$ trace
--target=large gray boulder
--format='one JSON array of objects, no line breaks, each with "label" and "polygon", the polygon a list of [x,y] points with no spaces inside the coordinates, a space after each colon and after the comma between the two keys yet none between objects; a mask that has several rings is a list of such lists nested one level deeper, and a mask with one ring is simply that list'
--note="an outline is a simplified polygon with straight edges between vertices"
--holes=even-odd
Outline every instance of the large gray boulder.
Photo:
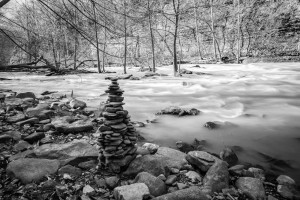
[{"label": "large gray boulder", "polygon": [[184,167],[184,165],[188,164],[188,162],[186,159],[186,154],[182,152],[175,149],[170,148],[166,147],[159,147],[157,151],[154,155],[155,157],[164,158],[166,166],[170,169],[173,168],[180,169]]},{"label": "large gray boulder", "polygon": [[159,178],[158,178],[147,172],[140,172],[136,177],[134,181],[137,183],[145,183],[148,187],[151,195],[156,196],[154,197],[160,196],[166,193],[167,191],[167,189],[165,183]]},{"label": "large gray boulder", "polygon": [[23,113],[19,112],[16,114],[16,115],[8,117],[6,121],[10,123],[14,123],[25,120],[26,118],[26,117]]},{"label": "large gray boulder", "polygon": [[195,166],[201,170],[203,172],[207,172],[212,165],[217,161],[221,161],[220,159],[204,151],[190,151],[186,156],[186,160],[191,164]]},{"label": "large gray boulder", "polygon": [[54,119],[53,119],[51,123],[55,126],[56,130],[63,133],[78,133],[83,132],[90,131],[93,129],[93,125],[91,121],[92,120],[86,119],[87,120],[81,119],[78,120],[72,117],[68,116],[63,116],[65,117],[58,117]]},{"label": "large gray boulder", "polygon": [[164,157],[159,158],[152,155],[144,155],[146,156],[142,156],[135,159],[130,163],[127,169],[123,174],[126,176],[136,176],[138,173],[143,172],[147,172],[155,176],[160,176],[158,175],[163,174],[166,176],[170,173],[170,169],[167,168],[164,162]]},{"label": "large gray boulder", "polygon": [[87,141],[83,140],[72,140],[74,141],[68,143],[62,144],[45,144],[35,149],[31,155],[32,157],[41,158],[51,159],[66,160],[70,160],[70,164],[75,163],[72,165],[75,165],[81,162],[91,159],[97,159],[99,155],[99,153],[96,147],[89,144]]},{"label": "large gray boulder", "polygon": [[242,191],[243,193],[253,200],[262,200],[266,199],[266,197],[264,187],[262,182],[260,179],[249,177],[240,177],[236,182],[236,187]]},{"label": "large gray boulder", "polygon": [[116,187],[113,192],[114,198],[117,200],[143,200],[145,196],[146,197],[150,195],[150,194],[149,190],[146,184],[142,183],[133,183],[135,184],[120,186],[121,187]]},{"label": "large gray boulder", "polygon": [[205,187],[210,188],[212,192],[221,192],[223,188],[224,189],[229,187],[229,179],[228,164],[225,162],[221,161],[217,161],[207,172],[203,180],[203,183]]},{"label": "large gray boulder", "polygon": [[38,182],[42,179],[47,175],[50,175],[56,173],[59,168],[60,163],[58,160],[38,159],[28,158],[24,158],[22,159],[16,160],[9,163],[6,170],[8,175],[15,177],[19,179],[25,184],[32,182]]},{"label": "large gray boulder", "polygon": [[36,107],[32,108],[28,108],[26,111],[26,114],[29,118],[34,117],[42,118],[43,115],[41,115],[42,112],[48,110],[49,110],[49,105],[45,103],[40,103],[42,104],[38,104]]},{"label": "large gray boulder", "polygon": [[209,200],[210,198],[203,193],[201,189],[199,187],[195,186],[189,188],[180,190],[170,193],[157,197],[151,200]]}]

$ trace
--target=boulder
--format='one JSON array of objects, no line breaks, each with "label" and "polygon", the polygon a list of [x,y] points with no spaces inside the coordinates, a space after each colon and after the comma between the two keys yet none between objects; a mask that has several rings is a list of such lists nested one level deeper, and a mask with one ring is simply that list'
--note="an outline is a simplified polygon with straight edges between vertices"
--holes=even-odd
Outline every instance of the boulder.
[{"label": "boulder", "polygon": [[210,167],[217,161],[221,161],[220,159],[204,151],[190,151],[186,156],[186,160],[191,164],[195,166],[201,170],[203,172],[207,172]]},{"label": "boulder", "polygon": [[166,180],[165,183],[165,184],[169,185],[173,185],[173,183],[175,183],[177,179],[177,175],[169,175]]},{"label": "boulder", "polygon": [[13,150],[18,152],[19,151],[23,151],[28,149],[32,146],[27,142],[22,140],[20,141],[16,144],[14,145]]},{"label": "boulder", "polygon": [[165,183],[159,178],[158,178],[147,172],[140,172],[136,177],[134,181],[136,183],[145,183],[148,187],[151,195],[156,196],[154,197],[160,196],[166,193],[167,191],[167,189]]},{"label": "boulder", "polygon": [[82,172],[82,170],[76,167],[70,165],[66,165],[64,166],[58,170],[58,174],[62,175],[67,174],[68,174],[76,178],[80,176],[81,176]]},{"label": "boulder", "polygon": [[26,118],[26,117],[23,113],[19,112],[15,115],[10,117],[8,117],[6,121],[10,123],[14,123],[25,120]]},{"label": "boulder", "polygon": [[32,108],[28,108],[25,113],[26,113],[26,114],[29,118],[34,117],[39,117],[41,116],[41,112],[49,109],[49,105],[44,103],[45,104],[38,104],[36,107]]},{"label": "boulder", "polygon": [[21,98],[22,99],[27,98],[31,98],[35,99],[36,97],[34,93],[30,92],[26,92],[22,93],[18,93],[16,96],[16,98]]},{"label": "boulder", "polygon": [[284,175],[280,175],[276,180],[278,182],[277,191],[279,194],[285,198],[289,199],[293,199],[295,194],[296,194],[296,183],[293,179],[288,176]]},{"label": "boulder", "polygon": [[185,172],[185,176],[189,178],[193,183],[197,182],[201,182],[202,180],[202,178],[199,173],[198,173],[194,171],[190,171],[186,173]]},{"label": "boulder", "polygon": [[146,155],[144,156],[138,157],[132,161],[129,165],[127,169],[123,174],[127,176],[136,176],[138,173],[143,172],[147,172],[155,176],[157,176],[161,174],[163,174],[166,176],[170,173],[169,169],[166,166],[164,162],[164,157],[159,158],[152,155]]},{"label": "boulder", "polygon": [[24,159],[20,159],[10,162],[8,165],[7,169],[7,174],[8,174],[19,179],[24,183],[26,184],[32,182],[38,182],[42,180],[46,175],[50,175],[56,173],[58,169],[60,164],[58,160],[39,159],[29,158],[22,158]]},{"label": "boulder", "polygon": [[146,149],[152,154],[156,153],[159,147],[159,145],[151,143],[146,143],[141,147],[145,149]]},{"label": "boulder", "polygon": [[86,103],[82,101],[76,99],[72,99],[70,102],[70,104],[71,108],[78,109],[82,109],[86,107]]},{"label": "boulder", "polygon": [[33,157],[42,158],[52,159],[65,160],[70,160],[69,164],[74,163],[72,164],[76,165],[81,162],[89,160],[92,158],[97,159],[99,155],[99,153],[96,147],[89,144],[87,141],[83,140],[73,140],[72,142],[61,144],[45,144],[36,148],[33,152],[32,155]]},{"label": "boulder", "polygon": [[32,144],[33,143],[38,141],[45,137],[45,134],[42,132],[35,132],[31,134],[30,135],[24,138],[24,140]]},{"label": "boulder", "polygon": [[118,184],[120,180],[118,177],[114,176],[110,177],[105,178],[105,180],[106,184],[109,189],[114,189]]},{"label": "boulder", "polygon": [[296,184],[296,183],[293,179],[288,176],[284,175],[281,175],[277,177],[276,181],[277,181],[279,185],[285,185],[290,187],[294,187]]},{"label": "boulder", "polygon": [[3,135],[0,136],[6,135],[5,136],[5,137],[3,138],[4,140],[6,136],[7,139],[9,138],[12,139],[16,141],[19,141],[21,138],[21,133],[18,131],[6,131],[8,132],[4,132]]},{"label": "boulder", "polygon": [[283,197],[290,200],[294,199],[294,190],[293,190],[289,187],[285,185],[278,185],[277,188],[277,192]]},{"label": "boulder", "polygon": [[254,178],[257,178],[263,181],[265,180],[265,174],[264,170],[257,168],[252,167],[248,169],[249,172],[253,174]]},{"label": "boulder", "polygon": [[164,159],[164,163],[169,169],[173,168],[180,169],[184,167],[188,163],[186,159],[186,154],[182,152],[171,148],[165,147],[159,147],[157,151],[154,155],[156,157],[162,158]]},{"label": "boulder", "polygon": [[189,188],[180,190],[173,192],[157,197],[151,200],[209,200],[210,198],[205,195],[199,187],[195,186]]},{"label": "boulder", "polygon": [[177,106],[170,106],[166,108],[161,110],[161,111],[156,114],[161,115],[175,115],[179,116],[190,115],[197,115],[201,112],[200,111],[194,108],[188,109],[184,109]]},{"label": "boulder", "polygon": [[250,198],[254,200],[264,200],[266,197],[265,192],[262,181],[260,179],[249,177],[240,177],[236,182],[236,187],[239,189],[246,195]]},{"label": "boulder", "polygon": [[63,133],[76,133],[90,131],[93,129],[93,125],[91,121],[87,119],[86,120],[80,119],[82,120],[76,120],[72,117],[68,116],[63,116],[65,117],[58,117],[54,119],[53,119],[51,123],[55,126],[56,130]]},{"label": "boulder", "polygon": [[238,158],[234,151],[231,149],[227,147],[221,151],[220,154],[220,158],[225,161],[230,165],[228,166],[235,166],[233,165],[237,164],[238,160]]},{"label": "boulder", "polygon": [[222,161],[218,161],[214,163],[207,172],[203,180],[203,183],[205,187],[210,188],[212,192],[221,192],[223,188],[224,189],[229,187],[229,179],[228,164],[225,162]]},{"label": "boulder", "polygon": [[113,192],[114,198],[117,200],[142,200],[146,197],[150,195],[149,189],[148,188],[146,184],[142,183],[133,183],[135,184],[120,186],[121,187],[116,187]]}]

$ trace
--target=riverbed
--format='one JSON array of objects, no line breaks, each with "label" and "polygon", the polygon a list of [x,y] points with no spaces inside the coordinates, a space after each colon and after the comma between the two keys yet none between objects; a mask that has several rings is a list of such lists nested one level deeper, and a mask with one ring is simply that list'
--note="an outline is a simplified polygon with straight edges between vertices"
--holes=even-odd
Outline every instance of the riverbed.
[{"label": "riverbed", "polygon": [[[226,146],[234,147],[241,162],[246,162],[258,165],[277,174],[285,174],[291,176],[300,184],[300,63],[263,63],[261,64],[235,65],[200,65],[200,67],[192,67],[195,65],[184,65],[180,67],[197,72],[203,72],[203,75],[186,75],[179,77],[172,77],[172,66],[159,67],[157,72],[169,76],[159,76],[138,80],[119,80],[120,87],[125,91],[124,95],[126,104],[124,107],[129,111],[133,121],[153,121],[157,123],[148,123],[145,128],[138,128],[142,135],[149,141],[165,146],[175,147],[175,142],[179,140],[190,143],[195,139],[206,141],[205,149],[211,152],[218,153]],[[48,77],[40,75],[22,73],[0,72],[0,78],[9,78],[14,80],[0,81],[1,89],[10,89],[17,92],[25,92],[29,91],[39,94],[46,90],[58,92],[70,96],[72,90],[75,97],[86,102],[89,109],[98,110],[100,103],[107,99],[105,92],[110,81],[104,80],[104,76],[113,76],[113,74],[91,74],[69,75]],[[158,116],[154,114],[171,105],[198,109],[202,112],[197,116],[184,117],[168,116]],[[202,126],[209,121],[231,122],[231,126],[225,126],[215,130],[210,130]],[[143,76],[143,72],[137,72],[137,68],[131,68],[127,71],[137,76]],[[109,71],[115,71],[121,72],[121,68],[110,68]]]}]

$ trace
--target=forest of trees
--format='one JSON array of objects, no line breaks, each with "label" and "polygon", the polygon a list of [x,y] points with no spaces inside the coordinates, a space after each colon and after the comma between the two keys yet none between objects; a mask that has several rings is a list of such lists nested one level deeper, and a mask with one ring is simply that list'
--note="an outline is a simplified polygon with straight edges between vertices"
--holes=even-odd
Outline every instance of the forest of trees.
[{"label": "forest of trees", "polygon": [[173,63],[175,75],[178,71],[177,62],[187,60],[196,62],[203,59],[219,61],[226,57],[237,62],[244,57],[299,55],[300,49],[300,0],[294,0],[159,0],[29,0],[19,1],[18,9],[8,12],[5,8],[9,3],[16,0],[1,0],[0,5],[0,39],[2,52],[0,56],[0,65],[19,63],[33,62],[42,56],[46,62],[56,68],[77,68],[83,66],[97,66],[99,72],[105,71],[107,66],[114,65],[123,66],[126,74],[126,66],[142,66],[151,67],[155,72],[155,66]]}]

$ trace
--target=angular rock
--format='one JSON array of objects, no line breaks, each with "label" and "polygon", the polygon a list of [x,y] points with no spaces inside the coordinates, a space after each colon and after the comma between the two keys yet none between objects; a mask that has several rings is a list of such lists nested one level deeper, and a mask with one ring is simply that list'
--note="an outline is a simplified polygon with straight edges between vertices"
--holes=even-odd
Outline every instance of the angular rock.
[{"label": "angular rock", "polygon": [[33,117],[37,117],[41,115],[40,114],[41,112],[49,109],[49,105],[44,103],[45,104],[38,104],[36,107],[32,108],[28,108],[25,113],[26,113],[26,114],[29,118]]},{"label": "angular rock", "polygon": [[165,161],[164,157],[159,158],[152,155],[146,155],[137,158],[130,163],[127,169],[124,173],[124,175],[129,176],[136,176],[138,173],[143,172],[147,172],[155,176],[159,176],[157,175],[163,174],[167,177],[170,172],[170,171],[166,166],[164,162]]},{"label": "angular rock", "polygon": [[14,123],[25,120],[26,118],[26,116],[22,113],[18,112],[20,113],[17,113],[16,115],[9,117],[8,117],[6,121],[10,123]]},{"label": "angular rock", "polygon": [[176,184],[178,189],[180,190],[188,188],[188,185],[183,183],[178,183]]},{"label": "angular rock", "polygon": [[229,186],[229,178],[228,165],[226,162],[220,161],[216,161],[213,166],[210,167],[210,168],[203,179],[203,183],[205,187],[209,187],[210,188],[212,192],[219,192],[223,190],[221,189],[228,188]]},{"label": "angular rock", "polygon": [[79,167],[83,169],[88,170],[94,168],[96,168],[97,164],[95,160],[90,160],[88,161],[82,162],[78,164],[78,168]]},{"label": "angular rock", "polygon": [[142,183],[134,183],[134,184],[122,186],[115,188],[113,192],[114,198],[117,200],[142,200],[146,197],[150,195],[149,189],[148,188],[146,184]]},{"label": "angular rock", "polygon": [[16,123],[18,126],[22,126],[26,124],[30,124],[31,125],[39,123],[39,119],[35,117],[33,118],[32,118],[22,121],[20,121]]},{"label": "angular rock", "polygon": [[80,176],[81,176],[82,172],[82,170],[76,167],[70,165],[66,165],[64,166],[58,170],[58,174],[62,175],[67,174],[68,174],[76,178]]},{"label": "angular rock", "polygon": [[262,181],[260,179],[248,177],[240,177],[236,182],[236,187],[239,189],[250,198],[254,200],[262,200],[266,198],[265,192]]},{"label": "angular rock", "polygon": [[118,184],[120,180],[118,177],[114,176],[113,177],[109,177],[105,178],[105,180],[106,184],[109,189],[114,189]]},{"label": "angular rock", "polygon": [[27,98],[31,98],[35,99],[36,97],[34,93],[30,92],[26,92],[22,93],[18,93],[16,96],[16,98],[21,98],[22,99]]},{"label": "angular rock", "polygon": [[86,103],[82,101],[76,99],[72,99],[70,102],[70,104],[71,108],[78,109],[82,109],[86,107]]},{"label": "angular rock", "polygon": [[136,183],[145,183],[148,187],[151,195],[156,196],[154,197],[160,196],[166,193],[167,191],[167,189],[165,183],[160,179],[147,172],[140,172],[136,177],[134,181]]},{"label": "angular rock", "polygon": [[75,119],[68,117],[70,116],[67,116],[63,117],[58,117],[52,120],[52,122],[51,122],[59,132],[66,133],[76,133],[89,131],[93,129],[93,125],[91,121],[89,120],[82,120],[72,121]]},{"label": "angular rock", "polygon": [[197,172],[193,171],[188,171],[190,172],[185,173],[185,176],[189,178],[193,183],[197,182],[201,182],[202,181],[202,177]]},{"label": "angular rock", "polygon": [[24,140],[32,144],[33,143],[38,141],[45,137],[45,134],[42,132],[35,132],[31,134],[30,135],[24,138]]},{"label": "angular rock", "polygon": [[7,138],[10,138],[16,141],[19,141],[21,138],[21,133],[18,131],[8,131],[3,133],[5,135],[6,135]]},{"label": "angular rock", "polygon": [[210,198],[204,193],[202,191],[199,187],[195,186],[189,188],[180,190],[173,192],[157,197],[151,200],[209,200]]},{"label": "angular rock", "polygon": [[256,178],[257,178],[263,181],[265,180],[265,174],[264,170],[257,168],[252,167],[247,170],[252,173],[255,179]]},{"label": "angular rock", "polygon": [[38,182],[42,179],[47,175],[51,175],[57,172],[58,169],[60,164],[58,160],[38,159],[29,158],[25,158],[23,159],[15,160],[8,164],[7,171],[8,174],[15,177],[19,179],[24,183],[26,184],[32,182]]},{"label": "angular rock", "polygon": [[23,151],[29,149],[31,146],[32,145],[27,142],[22,140],[23,141],[21,141],[18,143],[14,145],[13,150],[18,152],[19,151]]},{"label": "angular rock", "polygon": [[190,164],[194,165],[198,168],[203,172],[209,171],[207,170],[217,161],[221,161],[218,158],[204,151],[191,151],[186,155],[186,159]]},{"label": "angular rock", "polygon": [[157,151],[154,155],[154,156],[159,158],[164,159],[164,165],[165,165],[170,169],[172,168],[181,169],[185,166],[184,165],[188,164],[187,160],[186,159],[186,154],[182,152],[171,148],[165,147],[159,147]]},{"label": "angular rock", "polygon": [[152,154],[156,153],[159,147],[159,145],[151,143],[146,143],[141,147],[145,149],[146,149]]},{"label": "angular rock", "polygon": [[97,159],[99,155],[99,153],[96,147],[89,144],[87,141],[83,140],[73,140],[72,142],[61,144],[47,144],[40,146],[33,151],[32,156],[34,157],[41,158],[54,159],[63,160],[70,159],[71,164],[75,164],[75,165],[81,162],[88,160],[92,158]]},{"label": "angular rock", "polygon": [[175,183],[177,179],[177,175],[169,175],[166,180],[165,183],[167,185],[173,185],[173,183]]},{"label": "angular rock", "polygon": [[221,153],[220,151],[220,158],[225,161],[230,165],[228,166],[235,166],[233,165],[237,164],[238,160],[238,158],[234,151],[231,149],[227,147],[228,148],[223,149]]},{"label": "angular rock", "polygon": [[95,193],[94,187],[93,189],[90,185],[85,185],[85,187],[83,189],[83,194],[89,195],[93,195],[91,194]]}]

